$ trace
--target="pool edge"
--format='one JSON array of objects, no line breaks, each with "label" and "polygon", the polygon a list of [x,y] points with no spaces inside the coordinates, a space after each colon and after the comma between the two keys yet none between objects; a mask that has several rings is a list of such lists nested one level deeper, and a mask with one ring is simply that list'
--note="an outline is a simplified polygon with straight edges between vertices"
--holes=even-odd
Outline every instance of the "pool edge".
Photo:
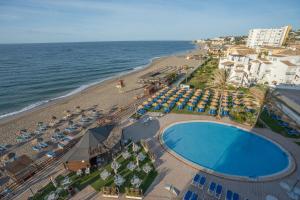
[{"label": "pool edge", "polygon": [[[289,175],[294,172],[296,168],[296,164],[295,159],[289,151],[287,150],[276,141],[273,140],[252,130],[236,125],[228,123],[210,120],[183,120],[183,121],[171,123],[161,128],[159,131],[158,139],[163,149],[175,158],[180,161],[193,168],[218,177],[231,180],[251,182],[264,182],[277,180],[285,177]],[[234,127],[250,133],[267,140],[275,145],[283,151],[288,157],[288,166],[282,170],[278,172],[271,174],[272,175],[261,176],[254,178],[244,176],[240,176],[222,173],[218,172],[202,166],[187,159],[177,153],[168,147],[164,142],[162,137],[165,130],[170,127],[177,124],[187,123],[189,122],[207,122],[225,125]]]}]

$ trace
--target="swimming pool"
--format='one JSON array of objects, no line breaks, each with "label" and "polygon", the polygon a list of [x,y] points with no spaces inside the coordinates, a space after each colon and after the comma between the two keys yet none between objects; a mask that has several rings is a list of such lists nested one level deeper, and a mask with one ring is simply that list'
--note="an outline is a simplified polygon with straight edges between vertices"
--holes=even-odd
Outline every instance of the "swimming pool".
[{"label": "swimming pool", "polygon": [[217,173],[228,177],[239,178],[256,179],[266,177],[277,174],[282,173],[288,169],[290,165],[290,157],[289,153],[276,144],[265,138],[233,126],[219,123],[207,122],[183,122],[174,124],[164,129],[161,136],[161,141],[167,148],[169,150],[185,160],[189,161],[203,169]]}]

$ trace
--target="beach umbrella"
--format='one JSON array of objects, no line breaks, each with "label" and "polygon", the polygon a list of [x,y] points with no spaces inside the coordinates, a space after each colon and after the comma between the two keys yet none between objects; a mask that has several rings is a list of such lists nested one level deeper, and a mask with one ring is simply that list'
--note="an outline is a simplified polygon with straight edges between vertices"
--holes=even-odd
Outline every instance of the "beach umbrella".
[{"label": "beach umbrella", "polygon": [[234,104],[239,105],[240,105],[240,103],[237,99],[236,101],[235,99]]},{"label": "beach umbrella", "polygon": [[171,98],[170,96],[170,99],[171,101],[176,99],[175,98],[173,95]]},{"label": "beach umbrella", "polygon": [[176,105],[182,105],[182,103],[181,102],[177,102]]},{"label": "beach umbrella", "polygon": [[210,101],[214,102],[218,102],[219,100],[215,98],[214,98]]},{"label": "beach umbrella", "polygon": [[192,103],[188,103],[188,106],[193,107],[194,105]]},{"label": "beach umbrella", "polygon": [[153,99],[157,98],[157,95],[153,95],[152,97]]},{"label": "beach umbrella", "polygon": [[148,98],[148,102],[152,102],[154,100],[152,98]]},{"label": "beach umbrella", "polygon": [[206,107],[202,104],[198,104],[197,107],[199,108],[203,108]]},{"label": "beach umbrella", "polygon": [[216,110],[216,107],[214,106],[210,106],[211,111],[212,110]]},{"label": "beach umbrella", "polygon": [[228,106],[228,104],[224,102],[225,103],[220,104],[224,107]]},{"label": "beach umbrella", "polygon": [[148,101],[144,101],[143,104],[144,105],[148,105]]},{"label": "beach umbrella", "polygon": [[173,102],[170,100],[168,100],[167,103],[170,104]]},{"label": "beach umbrella", "polygon": [[[139,107],[138,105],[138,109],[144,109],[144,106],[140,105]],[[154,105],[154,104],[153,103],[153,105]]]},{"label": "beach umbrella", "polygon": [[185,100],[186,99],[182,98],[178,100],[181,102],[184,102]]},{"label": "beach umbrella", "polygon": [[217,106],[219,104],[216,102],[211,102],[210,105],[213,106]]},{"label": "beach umbrella", "polygon": [[245,105],[248,106],[252,105],[252,103],[247,101],[248,102],[244,102]]},{"label": "beach umbrella", "polygon": [[160,99],[158,99],[157,102],[160,103],[163,101]]},{"label": "beach umbrella", "polygon": [[163,107],[169,107],[169,104],[165,103],[164,102]]},{"label": "beach umbrella", "polygon": [[202,101],[197,104],[207,105],[206,104],[206,102],[204,101]]},{"label": "beach umbrella", "polygon": [[225,111],[229,111],[228,107],[224,107],[223,110]]}]

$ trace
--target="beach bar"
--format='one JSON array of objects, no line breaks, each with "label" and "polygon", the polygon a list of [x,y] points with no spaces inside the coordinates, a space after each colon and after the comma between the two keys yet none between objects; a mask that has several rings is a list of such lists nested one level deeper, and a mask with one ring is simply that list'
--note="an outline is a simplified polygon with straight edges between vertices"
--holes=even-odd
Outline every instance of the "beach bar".
[{"label": "beach bar", "polygon": [[121,145],[122,129],[118,128],[111,124],[94,128],[88,129],[81,139],[64,157],[64,162],[65,168],[71,171],[76,171],[94,167],[100,166],[108,162],[112,159],[112,155],[117,151],[121,150]]}]

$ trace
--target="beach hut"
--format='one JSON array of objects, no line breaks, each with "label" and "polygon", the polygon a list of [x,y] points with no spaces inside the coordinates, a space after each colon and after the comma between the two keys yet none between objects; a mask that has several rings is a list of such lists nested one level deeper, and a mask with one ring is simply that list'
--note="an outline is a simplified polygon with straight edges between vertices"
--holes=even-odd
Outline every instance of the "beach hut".
[{"label": "beach hut", "polygon": [[214,106],[210,106],[209,114],[214,115],[216,115],[216,109],[218,109]]},{"label": "beach hut", "polygon": [[11,162],[6,163],[4,169],[8,176],[14,180],[19,182],[23,181],[27,179],[33,175],[37,169],[37,168],[33,161],[29,156],[25,155],[22,155],[15,160]]},{"label": "beach hut", "polygon": [[200,112],[204,112],[205,110],[205,106],[202,104],[198,104],[197,107],[197,111]]},{"label": "beach hut", "polygon": [[[63,158],[64,164],[67,169],[71,171],[76,171],[81,170],[95,166],[99,166],[105,164],[112,159],[112,152],[116,151],[122,146],[120,141],[122,133],[122,129],[111,124],[107,125],[89,129],[85,132],[79,142],[69,151],[66,154]],[[111,137],[112,134],[115,137]],[[114,138],[113,140],[110,138]]]}]

